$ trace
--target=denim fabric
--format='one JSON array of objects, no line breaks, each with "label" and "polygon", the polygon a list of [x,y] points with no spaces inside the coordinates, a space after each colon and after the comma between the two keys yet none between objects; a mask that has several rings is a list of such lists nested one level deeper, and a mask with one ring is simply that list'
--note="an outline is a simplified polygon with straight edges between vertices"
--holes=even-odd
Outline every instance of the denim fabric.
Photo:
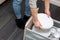
[{"label": "denim fabric", "polygon": [[[13,0],[13,7],[15,14],[17,18],[17,19],[21,19],[22,18],[21,13],[21,6],[22,0]],[[29,4],[29,0],[25,0],[25,15],[29,17],[30,15],[30,9]]]}]

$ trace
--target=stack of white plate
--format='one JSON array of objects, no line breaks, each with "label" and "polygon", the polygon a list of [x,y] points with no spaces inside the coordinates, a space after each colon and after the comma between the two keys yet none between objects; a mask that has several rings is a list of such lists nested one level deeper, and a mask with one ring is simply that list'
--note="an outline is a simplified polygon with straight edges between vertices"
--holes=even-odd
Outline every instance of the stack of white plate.
[{"label": "stack of white plate", "polygon": [[49,16],[43,13],[41,13],[37,15],[39,21],[42,26],[41,28],[43,29],[39,29],[34,26],[36,25],[34,25],[32,30],[36,31],[37,32],[41,34],[39,35],[42,35],[46,37],[48,37],[51,33],[50,29],[52,28],[54,23],[53,24],[53,19],[51,17],[47,17]]}]

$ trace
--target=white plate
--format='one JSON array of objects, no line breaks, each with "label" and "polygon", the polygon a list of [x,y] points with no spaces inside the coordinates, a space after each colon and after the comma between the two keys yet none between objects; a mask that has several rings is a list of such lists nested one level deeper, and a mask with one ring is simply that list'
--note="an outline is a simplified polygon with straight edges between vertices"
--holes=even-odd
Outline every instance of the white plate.
[{"label": "white plate", "polygon": [[36,32],[45,37],[48,37],[51,33],[51,31],[50,30],[44,31],[43,31],[39,29],[34,26],[33,26],[32,30]]},{"label": "white plate", "polygon": [[43,13],[41,13],[37,15],[39,21],[42,26],[42,29],[51,29],[49,28],[53,27],[53,19],[51,17],[47,17],[49,16]]}]

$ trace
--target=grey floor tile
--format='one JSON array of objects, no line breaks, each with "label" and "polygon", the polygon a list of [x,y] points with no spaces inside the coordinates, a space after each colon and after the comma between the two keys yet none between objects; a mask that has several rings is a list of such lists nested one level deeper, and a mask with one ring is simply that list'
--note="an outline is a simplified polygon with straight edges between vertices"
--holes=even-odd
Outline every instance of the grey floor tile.
[{"label": "grey floor tile", "polygon": [[16,25],[13,19],[12,19],[1,29],[0,30],[0,40],[2,39],[7,40],[8,36],[9,38],[10,36],[14,31],[16,29]]}]

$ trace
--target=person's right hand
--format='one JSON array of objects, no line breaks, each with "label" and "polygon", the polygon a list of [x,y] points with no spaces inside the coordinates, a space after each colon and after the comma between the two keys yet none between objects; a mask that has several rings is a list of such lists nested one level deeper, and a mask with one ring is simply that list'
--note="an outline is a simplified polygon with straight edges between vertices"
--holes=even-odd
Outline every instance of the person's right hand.
[{"label": "person's right hand", "polygon": [[42,26],[39,21],[34,21],[34,24],[36,28],[41,29],[43,28],[41,28]]}]

